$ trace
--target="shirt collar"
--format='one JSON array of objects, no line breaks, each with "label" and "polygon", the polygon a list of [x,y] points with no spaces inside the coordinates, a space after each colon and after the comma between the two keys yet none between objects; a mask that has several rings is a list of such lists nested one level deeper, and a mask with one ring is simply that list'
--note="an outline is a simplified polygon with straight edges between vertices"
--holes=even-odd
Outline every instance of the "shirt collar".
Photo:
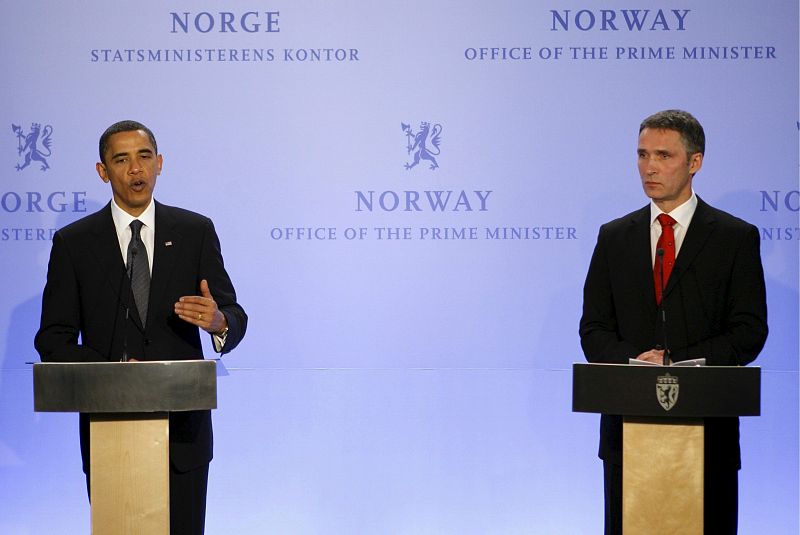
[{"label": "shirt collar", "polygon": [[140,220],[144,225],[154,231],[155,219],[155,203],[152,198],[147,208],[137,217],[132,216],[119,207],[112,197],[111,204],[111,208],[112,218],[116,227],[119,232],[128,227],[133,220],[136,219]]},{"label": "shirt collar", "polygon": [[[668,213],[676,222],[684,228],[688,228],[696,209],[698,202],[695,192],[692,189],[692,196],[685,202]],[[656,220],[659,215],[664,212],[651,200],[650,207],[650,214],[651,226],[656,224]]]}]

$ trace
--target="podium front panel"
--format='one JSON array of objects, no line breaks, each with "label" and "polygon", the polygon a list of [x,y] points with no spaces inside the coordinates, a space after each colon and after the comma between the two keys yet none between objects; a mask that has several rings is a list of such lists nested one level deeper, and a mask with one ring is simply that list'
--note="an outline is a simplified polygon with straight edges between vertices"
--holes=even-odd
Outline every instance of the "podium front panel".
[{"label": "podium front panel", "polygon": [[184,360],[178,361],[110,362],[90,363],[38,363],[34,365],[34,410],[44,412],[123,413],[169,412],[195,410],[215,409],[217,405],[216,392],[216,363],[212,360]]},{"label": "podium front panel", "polygon": [[573,364],[573,411],[630,416],[645,416],[671,418],[689,418],[755,416],[760,415],[760,367],[723,367],[707,366],[701,367],[616,365],[612,364]]}]

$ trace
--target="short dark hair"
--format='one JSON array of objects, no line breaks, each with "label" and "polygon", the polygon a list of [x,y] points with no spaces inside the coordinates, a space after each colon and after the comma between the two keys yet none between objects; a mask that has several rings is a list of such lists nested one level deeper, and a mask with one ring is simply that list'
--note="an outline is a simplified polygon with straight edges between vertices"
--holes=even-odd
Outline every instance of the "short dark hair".
[{"label": "short dark hair", "polygon": [[118,133],[125,132],[142,130],[146,133],[156,153],[158,153],[157,145],[155,137],[151,130],[144,125],[136,121],[130,120],[124,120],[113,124],[107,128],[101,136],[99,142],[99,153],[101,162],[105,164],[105,153],[108,148],[108,143],[111,136]]},{"label": "short dark hair", "polygon": [[685,147],[688,156],[697,153],[704,154],[705,148],[705,136],[703,128],[697,119],[688,112],[680,110],[663,110],[648,117],[640,124],[639,133],[646,128],[677,131],[680,135]]}]

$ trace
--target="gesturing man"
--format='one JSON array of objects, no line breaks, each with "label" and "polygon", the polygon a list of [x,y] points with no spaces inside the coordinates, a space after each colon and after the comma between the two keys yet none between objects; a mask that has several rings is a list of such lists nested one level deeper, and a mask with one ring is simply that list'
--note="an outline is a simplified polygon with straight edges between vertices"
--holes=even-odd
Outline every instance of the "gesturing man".
[{"label": "gesturing man", "polygon": [[[43,297],[40,328],[34,342],[42,361],[81,362],[132,360],[179,360],[203,358],[199,328],[211,334],[216,352],[227,353],[239,344],[245,333],[248,317],[236,300],[236,293],[223,264],[219,241],[211,220],[201,215],[154,201],[153,193],[163,160],[151,130],[136,121],[121,121],[109,127],[100,137],[97,171],[101,179],[111,185],[112,199],[104,208],[59,230],[54,236]],[[208,470],[212,454],[212,430],[210,411],[170,413],[170,521],[172,534],[203,534]],[[80,433],[83,468],[89,483],[89,417],[80,415]]]}]

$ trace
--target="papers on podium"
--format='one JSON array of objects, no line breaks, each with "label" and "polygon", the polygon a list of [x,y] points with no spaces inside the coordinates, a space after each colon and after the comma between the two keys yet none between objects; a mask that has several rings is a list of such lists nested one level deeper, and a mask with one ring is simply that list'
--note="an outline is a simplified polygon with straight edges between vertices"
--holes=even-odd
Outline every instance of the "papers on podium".
[{"label": "papers on podium", "polygon": [[[706,358],[696,358],[698,359],[693,359],[675,362],[674,362],[667,367],[698,367],[706,365]],[[629,365],[656,366],[664,367],[663,365],[646,361],[630,358],[629,361]]]}]

